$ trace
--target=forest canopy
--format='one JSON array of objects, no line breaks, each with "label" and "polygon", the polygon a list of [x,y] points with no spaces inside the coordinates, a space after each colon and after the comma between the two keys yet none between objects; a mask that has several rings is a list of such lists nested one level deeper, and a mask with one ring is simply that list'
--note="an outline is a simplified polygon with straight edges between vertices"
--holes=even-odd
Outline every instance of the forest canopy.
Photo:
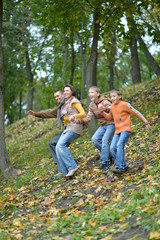
[{"label": "forest canopy", "polygon": [[138,1],[130,0],[115,1],[111,0],[107,1],[101,0],[48,0],[3,0],[3,7],[2,43],[4,63],[4,97],[5,123],[11,123],[25,116],[27,109],[33,109],[37,110],[51,108],[54,106],[53,92],[57,89],[62,89],[64,84],[68,83],[73,84],[76,89],[80,99],[86,98],[88,88],[92,85],[96,85],[106,92],[114,88],[118,88],[152,79],[160,74],[159,64],[160,60],[159,48],[160,24],[160,17],[159,1],[142,0]]}]

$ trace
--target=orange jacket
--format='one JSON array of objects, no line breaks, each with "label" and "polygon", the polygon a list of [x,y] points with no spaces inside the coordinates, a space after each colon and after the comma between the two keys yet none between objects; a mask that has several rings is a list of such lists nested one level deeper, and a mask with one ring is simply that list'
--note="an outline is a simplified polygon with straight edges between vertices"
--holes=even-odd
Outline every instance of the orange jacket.
[{"label": "orange jacket", "polygon": [[131,106],[129,103],[121,100],[120,100],[115,104],[111,104],[111,109],[109,113],[110,114],[108,114],[104,112],[100,113],[108,120],[110,120],[114,119],[116,131],[115,129],[115,132],[117,134],[121,133],[119,132],[127,131],[131,132],[131,119],[130,115],[132,114],[138,118],[146,125],[148,124],[148,122],[142,114]]}]

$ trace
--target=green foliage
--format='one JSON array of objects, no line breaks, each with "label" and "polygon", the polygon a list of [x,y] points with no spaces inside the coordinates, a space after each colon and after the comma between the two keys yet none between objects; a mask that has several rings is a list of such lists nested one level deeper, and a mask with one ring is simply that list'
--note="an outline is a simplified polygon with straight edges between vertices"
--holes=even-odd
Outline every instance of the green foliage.
[{"label": "green foliage", "polygon": [[[73,83],[78,93],[79,98],[82,85],[82,63],[80,53],[80,41],[77,36],[77,32],[79,32],[83,45],[85,62],[89,59],[92,43],[93,29],[93,17],[94,9],[98,8],[100,13],[98,21],[100,24],[100,28],[98,52],[97,79],[97,85],[102,89],[109,90],[109,62],[114,61],[114,87],[118,88],[123,86],[132,84],[131,75],[131,65],[129,47],[130,38],[135,35],[135,30],[134,21],[137,26],[138,30],[143,37],[149,37],[150,41],[146,42],[147,46],[159,43],[159,24],[158,20],[159,14],[158,1],[142,0],[137,3],[136,1],[112,1],[94,0],[90,1],[80,0],[70,0],[66,1],[62,0],[56,0],[50,1],[46,0],[12,1],[6,0],[4,3],[3,26],[3,42],[5,85],[5,115],[9,122],[13,122],[25,115],[27,100],[28,83],[25,62],[25,51],[28,50],[31,63],[32,72],[34,76],[34,94],[33,109],[45,109],[50,107],[55,103],[52,99],[54,90],[63,88],[63,85],[70,82],[71,70],[71,36],[73,36],[75,57],[75,61]],[[150,66],[145,60],[141,50],[139,48],[139,57],[141,65],[141,77],[142,81],[146,81],[154,77],[154,73]],[[113,53],[113,34],[117,38],[115,55]],[[158,64],[159,61],[158,47],[157,52],[154,56]],[[125,27],[124,19],[128,21],[129,30]],[[134,23],[131,18],[131,13],[133,13]],[[20,117],[19,111],[23,112]],[[20,95],[22,99],[20,106]]]}]

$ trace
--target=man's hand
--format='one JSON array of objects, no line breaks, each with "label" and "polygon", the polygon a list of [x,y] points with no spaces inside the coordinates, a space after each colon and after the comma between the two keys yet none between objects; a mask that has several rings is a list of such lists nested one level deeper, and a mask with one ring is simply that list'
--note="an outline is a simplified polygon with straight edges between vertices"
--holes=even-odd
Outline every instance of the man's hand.
[{"label": "man's hand", "polygon": [[151,129],[151,128],[150,124],[147,124],[146,127],[149,132]]},{"label": "man's hand", "polygon": [[35,112],[31,110],[30,110],[26,113],[29,115],[35,116]]}]

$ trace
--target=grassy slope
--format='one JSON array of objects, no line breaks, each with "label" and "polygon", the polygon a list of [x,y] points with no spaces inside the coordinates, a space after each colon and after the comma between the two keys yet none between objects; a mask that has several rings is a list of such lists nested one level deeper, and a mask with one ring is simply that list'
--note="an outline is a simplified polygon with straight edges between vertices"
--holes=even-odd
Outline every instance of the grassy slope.
[{"label": "grassy slope", "polygon": [[56,169],[53,163],[48,147],[48,142],[56,133],[56,121],[52,119],[43,121],[39,119],[29,116],[11,125],[6,128],[6,141],[11,162],[20,169],[19,176],[16,180],[5,180],[0,176],[1,183],[0,188],[0,239],[92,239],[160,239],[160,233],[158,230],[160,225],[159,172],[159,139],[158,98],[160,91],[160,85],[158,80],[154,82],[149,82],[137,85],[122,90],[124,99],[128,101],[143,114],[150,122],[152,126],[152,130],[148,133],[141,122],[133,116],[132,120],[133,132],[126,147],[126,156],[127,162],[130,168],[129,172],[120,177],[114,175],[110,172],[106,175],[101,174],[100,166],[99,153],[93,146],[89,137],[88,131],[85,127],[83,136],[74,142],[70,147],[72,153],[80,167],[76,174],[73,178],[69,178],[53,179]]}]

